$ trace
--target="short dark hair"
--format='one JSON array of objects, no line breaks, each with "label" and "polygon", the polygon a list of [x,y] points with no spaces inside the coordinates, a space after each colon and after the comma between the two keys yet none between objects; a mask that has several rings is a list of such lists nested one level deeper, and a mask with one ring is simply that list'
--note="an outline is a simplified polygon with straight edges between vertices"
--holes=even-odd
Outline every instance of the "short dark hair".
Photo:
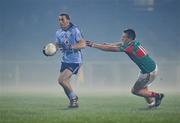
[{"label": "short dark hair", "polygon": [[127,29],[123,31],[123,32],[127,34],[129,38],[132,38],[130,39],[135,40],[136,36],[136,34],[134,30],[132,29]]},{"label": "short dark hair", "polygon": [[70,20],[70,16],[68,14],[64,13],[60,14],[60,16],[65,16],[66,18],[66,19]]}]

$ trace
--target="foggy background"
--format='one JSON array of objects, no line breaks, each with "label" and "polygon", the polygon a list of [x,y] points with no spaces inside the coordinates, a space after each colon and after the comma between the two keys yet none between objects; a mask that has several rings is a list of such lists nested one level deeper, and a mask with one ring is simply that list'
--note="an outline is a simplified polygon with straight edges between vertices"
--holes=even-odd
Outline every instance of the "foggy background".
[{"label": "foggy background", "polygon": [[[61,52],[52,57],[45,57],[42,53],[42,49],[44,45],[55,40],[55,31],[59,28],[58,19],[58,15],[64,12],[69,13],[73,23],[79,27],[82,32],[85,39],[96,41],[98,43],[119,41],[123,30],[127,28],[133,28],[137,34],[137,40],[140,41],[147,50],[149,54],[156,62],[159,68],[159,75],[151,87],[160,90],[171,90],[178,91],[180,88],[180,15],[180,0],[0,0],[0,90],[8,91],[12,89],[16,89],[19,90],[28,88],[35,89],[62,89],[57,82],[57,78],[59,74],[60,66]],[[79,75],[72,78],[72,82],[76,89],[76,90],[81,89],[91,88],[91,90],[97,88],[124,90],[128,91],[132,87],[138,76],[139,70],[135,64],[130,60],[126,54],[122,53],[111,53],[89,48],[82,50],[84,61],[83,66],[79,73]]]}]

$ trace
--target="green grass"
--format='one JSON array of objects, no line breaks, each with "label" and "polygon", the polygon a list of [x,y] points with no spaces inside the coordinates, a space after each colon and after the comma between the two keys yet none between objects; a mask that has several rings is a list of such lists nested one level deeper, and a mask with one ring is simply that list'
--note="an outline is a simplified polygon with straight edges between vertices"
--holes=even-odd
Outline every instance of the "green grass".
[{"label": "green grass", "polygon": [[60,123],[121,123],[163,123],[167,122],[168,123],[180,123],[180,96],[176,94],[166,94],[166,97],[164,99],[160,108],[152,110],[145,109],[146,105],[144,99],[131,95],[116,95],[110,94],[102,96],[100,94],[95,96],[91,95],[87,95],[80,96],[80,108],[68,110],[66,107],[68,103],[67,99],[63,96],[54,94],[35,94],[37,93],[31,94],[14,94],[10,93],[8,94],[0,94],[0,123]]}]

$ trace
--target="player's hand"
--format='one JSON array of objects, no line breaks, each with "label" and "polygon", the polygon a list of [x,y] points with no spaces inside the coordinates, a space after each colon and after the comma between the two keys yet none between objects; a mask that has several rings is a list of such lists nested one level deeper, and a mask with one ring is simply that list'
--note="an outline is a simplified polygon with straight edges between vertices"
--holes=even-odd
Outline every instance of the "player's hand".
[{"label": "player's hand", "polygon": [[91,41],[86,41],[86,45],[90,47],[94,47],[92,46],[96,43],[95,42]]},{"label": "player's hand", "polygon": [[63,50],[71,50],[72,48],[72,46],[70,45],[65,45],[67,46],[63,47]]}]

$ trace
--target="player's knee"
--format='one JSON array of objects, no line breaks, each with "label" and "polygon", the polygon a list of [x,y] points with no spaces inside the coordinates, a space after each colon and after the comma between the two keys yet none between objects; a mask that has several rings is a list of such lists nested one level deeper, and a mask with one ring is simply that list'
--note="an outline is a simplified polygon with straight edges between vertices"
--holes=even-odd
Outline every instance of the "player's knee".
[{"label": "player's knee", "polygon": [[62,82],[60,81],[57,82],[59,83],[57,84],[62,85]]},{"label": "player's knee", "polygon": [[59,77],[58,82],[61,86],[63,84],[63,80],[60,78]]},{"label": "player's knee", "polygon": [[132,88],[131,91],[132,94],[134,94],[134,88]]}]

